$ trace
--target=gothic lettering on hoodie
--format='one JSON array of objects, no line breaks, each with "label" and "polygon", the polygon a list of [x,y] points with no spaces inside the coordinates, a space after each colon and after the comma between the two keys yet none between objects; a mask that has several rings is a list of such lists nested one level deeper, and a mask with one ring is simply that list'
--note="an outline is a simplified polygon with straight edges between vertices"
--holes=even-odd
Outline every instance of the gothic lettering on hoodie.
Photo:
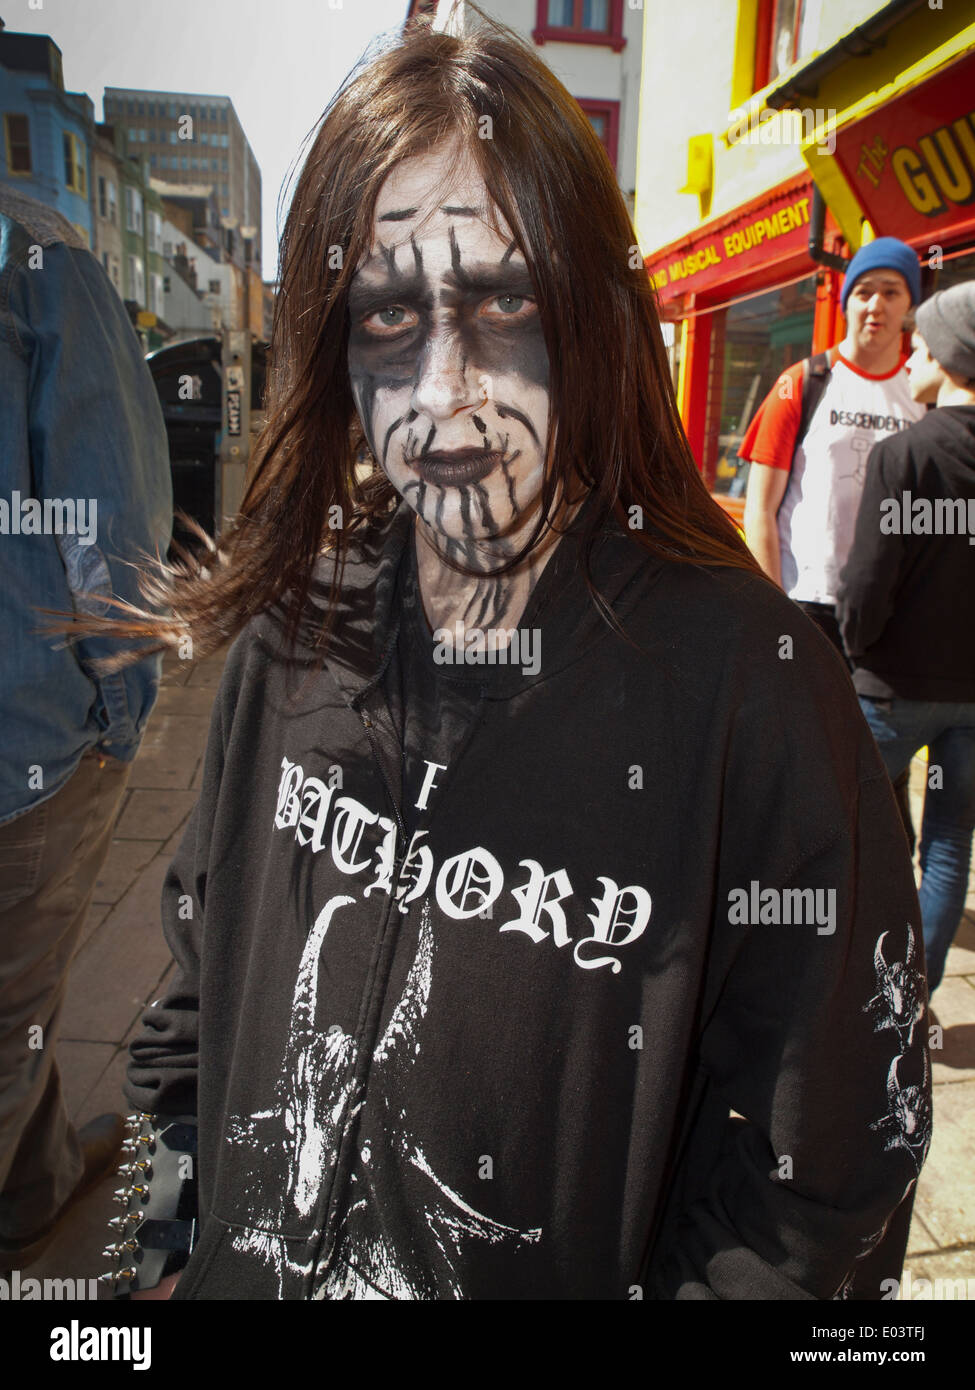
[{"label": "gothic lettering on hoodie", "polygon": [[[363,891],[364,898],[377,891],[394,895],[400,912],[405,913],[413,903],[431,894],[443,916],[459,922],[492,913],[507,890],[514,902],[509,916],[503,913],[498,931],[524,933],[536,945],[549,940],[557,949],[573,945],[572,958],[582,970],[607,968],[616,975],[622,968],[618,952],[643,936],[650,919],[653,901],[648,890],[640,884],[620,885],[610,876],[597,876],[598,889],[588,900],[591,933],[573,941],[564,906],[576,893],[564,867],[547,872],[537,859],[521,859],[519,881],[509,882],[498,859],[484,846],[469,847],[437,864],[421,830],[414,832],[398,881],[394,883],[396,824],[391,819],[371,810],[356,798],[304,772],[303,766],[283,757],[274,822],[277,829],[293,829],[297,842],[317,853],[329,850],[336,869],[349,877],[371,873],[372,878]],[[379,845],[369,850],[364,842],[367,829],[379,832]]]}]

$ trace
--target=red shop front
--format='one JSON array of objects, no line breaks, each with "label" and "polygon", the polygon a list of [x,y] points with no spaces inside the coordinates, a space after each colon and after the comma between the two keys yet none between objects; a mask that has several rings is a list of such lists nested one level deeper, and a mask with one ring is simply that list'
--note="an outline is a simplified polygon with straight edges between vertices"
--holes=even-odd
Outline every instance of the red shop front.
[{"label": "red shop front", "polygon": [[[736,448],[755,410],[784,367],[837,341],[843,323],[838,308],[841,277],[814,263],[809,254],[813,193],[812,177],[803,173],[655,253],[646,263],[657,290],[662,319],[675,325],[674,355],[679,407],[688,439],[708,487],[736,514],[740,514],[744,477]],[[827,215],[825,249],[841,252],[843,245],[836,223]]]}]

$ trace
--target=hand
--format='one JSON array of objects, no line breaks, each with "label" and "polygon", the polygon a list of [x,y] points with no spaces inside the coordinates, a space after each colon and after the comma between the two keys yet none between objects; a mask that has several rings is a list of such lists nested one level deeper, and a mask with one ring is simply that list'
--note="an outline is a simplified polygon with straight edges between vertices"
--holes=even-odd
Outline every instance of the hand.
[{"label": "hand", "polygon": [[162,1279],[158,1285],[150,1289],[133,1292],[129,1297],[133,1300],[149,1300],[153,1299],[164,1300],[170,1298],[182,1272],[181,1271]]}]

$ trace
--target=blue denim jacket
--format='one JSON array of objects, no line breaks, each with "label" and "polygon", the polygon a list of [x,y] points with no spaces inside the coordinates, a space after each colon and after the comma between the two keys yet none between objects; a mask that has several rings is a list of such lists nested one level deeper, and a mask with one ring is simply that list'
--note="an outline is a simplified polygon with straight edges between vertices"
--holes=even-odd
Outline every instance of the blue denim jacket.
[{"label": "blue denim jacket", "polygon": [[124,762],[133,760],[158,691],[161,659],[152,657],[106,678],[93,673],[91,662],[119,648],[106,638],[73,642],[39,635],[36,606],[110,614],[113,610],[95,596],[113,595],[143,605],[131,567],[140,550],[165,555],[172,525],[172,493],[165,428],[158,399],[139,341],[105,272],[63,216],[0,183],[0,704],[0,824],[57,793],[92,746]]}]

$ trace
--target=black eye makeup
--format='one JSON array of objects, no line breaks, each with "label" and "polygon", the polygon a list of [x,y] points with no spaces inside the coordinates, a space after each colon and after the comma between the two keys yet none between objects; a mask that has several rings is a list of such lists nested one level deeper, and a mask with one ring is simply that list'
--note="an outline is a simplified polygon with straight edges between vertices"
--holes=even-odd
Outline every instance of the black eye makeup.
[{"label": "black eye makeup", "polygon": [[[369,336],[384,338],[393,337],[417,328],[421,315],[404,304],[389,302],[367,313],[359,321],[358,327]],[[485,300],[477,309],[475,317],[501,325],[508,324],[519,325],[537,316],[537,306],[534,300],[525,295],[518,295],[507,292]]]}]

